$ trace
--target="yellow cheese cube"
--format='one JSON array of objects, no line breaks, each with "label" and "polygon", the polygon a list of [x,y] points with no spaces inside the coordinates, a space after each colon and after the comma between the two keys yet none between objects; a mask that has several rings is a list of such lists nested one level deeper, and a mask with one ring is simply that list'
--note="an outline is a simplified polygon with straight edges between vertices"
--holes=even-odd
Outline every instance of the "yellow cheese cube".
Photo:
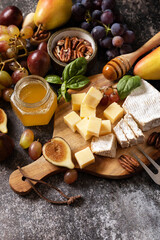
[{"label": "yellow cheese cube", "polygon": [[95,162],[95,158],[89,147],[86,148],[80,151],[75,153],[75,157],[81,169],[89,165],[90,164]]},{"label": "yellow cheese cube", "polygon": [[65,116],[64,117],[64,121],[67,126],[74,132],[76,131],[76,125],[80,120],[81,122],[81,119],[77,113],[73,111],[71,112]]},{"label": "yellow cheese cube", "polygon": [[89,121],[87,117],[81,120],[81,121],[76,124],[77,131],[78,131],[85,140],[87,140],[91,138],[91,134],[90,134],[87,132],[88,124]]},{"label": "yellow cheese cube", "polygon": [[83,104],[81,104],[80,111],[80,116],[81,118],[93,116],[96,116],[96,109]]},{"label": "yellow cheese cube", "polygon": [[97,137],[99,137],[99,134],[100,132],[102,119],[95,117],[89,117],[89,119],[87,131],[88,133]]},{"label": "yellow cheese cube", "polygon": [[104,111],[104,116],[111,121],[112,124],[116,121],[123,117],[124,113],[124,111],[122,107],[118,104],[115,102],[114,102],[108,106]]},{"label": "yellow cheese cube", "polygon": [[100,134],[100,136],[105,135],[109,133],[111,133],[111,121],[109,120],[102,120],[102,121],[100,132],[99,136]]},{"label": "yellow cheese cube", "polygon": [[84,98],[82,102],[82,104],[85,104],[89,106],[89,107],[96,108],[103,96],[101,92],[95,88],[93,87],[91,87]]},{"label": "yellow cheese cube", "polygon": [[82,101],[84,98],[86,94],[87,93],[80,93],[76,94],[72,94],[71,96],[72,110],[75,111],[79,111],[80,109],[80,108]]}]

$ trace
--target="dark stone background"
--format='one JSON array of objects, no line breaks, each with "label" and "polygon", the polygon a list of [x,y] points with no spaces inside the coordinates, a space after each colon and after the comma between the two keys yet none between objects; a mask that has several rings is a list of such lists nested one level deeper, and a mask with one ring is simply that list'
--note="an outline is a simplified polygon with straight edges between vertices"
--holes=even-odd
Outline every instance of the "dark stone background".
[{"label": "dark stone background", "polygon": [[[154,183],[144,171],[137,175],[129,179],[119,180],[110,180],[88,175],[84,173],[79,173],[79,177],[77,182],[70,186],[66,185],[63,181],[63,173],[49,178],[48,182],[52,183],[61,188],[66,194],[73,195],[81,194],[84,199],[71,206],[54,206],[42,200],[33,192],[24,197],[15,194],[10,188],[8,183],[9,175],[15,170],[17,165],[23,166],[31,163],[27,151],[22,150],[19,146],[19,141],[21,133],[25,129],[20,122],[14,115],[9,104],[0,101],[0,106],[6,110],[8,117],[8,123],[9,135],[15,140],[15,151],[13,157],[0,165],[0,239],[5,240],[52,240],[96,240],[100,239],[113,240],[160,240],[160,219],[159,215],[160,193],[159,186]],[[139,47],[155,34],[159,31],[160,17],[160,4],[159,0],[137,0],[133,1],[129,0],[117,0],[117,4],[127,23],[136,33],[136,39],[135,48]],[[9,5],[16,5],[21,9],[24,15],[35,10],[37,1],[27,0],[0,0],[0,11],[5,7]],[[46,142],[52,136],[53,126],[53,118],[48,126],[38,127],[33,127],[36,137],[40,139],[42,143]],[[101,72],[105,62],[99,54],[96,66],[93,67],[88,74],[92,75]],[[60,198],[54,191],[38,187],[42,192],[53,198]],[[159,89],[160,89],[158,80],[153,83]]]}]

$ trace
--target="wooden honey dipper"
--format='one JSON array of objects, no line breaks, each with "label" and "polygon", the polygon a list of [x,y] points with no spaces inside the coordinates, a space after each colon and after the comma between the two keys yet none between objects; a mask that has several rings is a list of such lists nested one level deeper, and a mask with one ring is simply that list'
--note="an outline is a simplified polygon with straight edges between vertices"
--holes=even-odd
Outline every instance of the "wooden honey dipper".
[{"label": "wooden honey dipper", "polygon": [[160,45],[160,32],[159,32],[155,35],[141,47],[137,50],[131,53],[118,56],[113,59],[106,64],[103,68],[103,74],[105,77],[107,79],[112,81],[120,79],[120,78],[126,74],[138,58],[155,47],[159,45]]}]

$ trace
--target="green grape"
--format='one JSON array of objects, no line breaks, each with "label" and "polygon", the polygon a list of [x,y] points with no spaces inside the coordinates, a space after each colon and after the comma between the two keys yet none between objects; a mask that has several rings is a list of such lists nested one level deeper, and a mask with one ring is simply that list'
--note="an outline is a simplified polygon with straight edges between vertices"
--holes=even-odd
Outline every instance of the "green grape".
[{"label": "green grape", "polygon": [[39,141],[35,141],[33,142],[32,142],[29,148],[29,156],[30,156],[32,160],[36,160],[41,156],[42,150],[42,145]]},{"label": "green grape", "polygon": [[11,58],[15,58],[16,57],[18,52],[16,47],[10,47],[12,48],[8,48],[6,52],[6,56],[10,59]]},{"label": "green grape", "polygon": [[6,26],[2,25],[0,25],[0,34],[8,34],[8,30]]},{"label": "green grape", "polygon": [[10,25],[9,27],[8,25],[8,34],[13,37],[16,37],[14,36],[18,37],[20,33],[20,32],[18,27],[14,25]]},{"label": "green grape", "polygon": [[33,35],[33,31],[32,27],[28,26],[27,26],[23,28],[22,28],[20,32],[20,34],[22,38],[27,39],[31,38]]},{"label": "green grape", "polygon": [[5,71],[0,71],[0,84],[3,86],[8,88],[9,87],[12,85],[12,79],[10,75],[8,75],[10,74]]},{"label": "green grape", "polygon": [[76,169],[71,169],[73,170],[69,170],[65,173],[64,178],[64,182],[68,184],[70,184],[76,181],[78,177],[78,174]]},{"label": "green grape", "polygon": [[7,34],[1,34],[0,37],[0,41],[5,41],[9,42],[10,40],[10,36]]},{"label": "green grape", "polygon": [[26,129],[22,134],[20,140],[20,142],[19,143],[22,148],[25,149],[29,148],[29,147],[34,140],[34,134],[32,130],[28,129]]}]

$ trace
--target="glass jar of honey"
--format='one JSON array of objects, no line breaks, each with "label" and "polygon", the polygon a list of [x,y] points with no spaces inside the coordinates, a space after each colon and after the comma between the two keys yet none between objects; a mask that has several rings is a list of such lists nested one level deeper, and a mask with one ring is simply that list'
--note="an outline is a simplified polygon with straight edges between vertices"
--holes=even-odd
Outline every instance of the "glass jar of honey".
[{"label": "glass jar of honey", "polygon": [[25,77],[18,81],[16,85],[13,93],[11,97],[11,104],[14,111],[23,124],[25,126],[29,126],[44,125],[48,124],[56,109],[57,105],[57,96],[50,87],[46,80],[41,77],[34,75],[30,75],[26,77]]}]

